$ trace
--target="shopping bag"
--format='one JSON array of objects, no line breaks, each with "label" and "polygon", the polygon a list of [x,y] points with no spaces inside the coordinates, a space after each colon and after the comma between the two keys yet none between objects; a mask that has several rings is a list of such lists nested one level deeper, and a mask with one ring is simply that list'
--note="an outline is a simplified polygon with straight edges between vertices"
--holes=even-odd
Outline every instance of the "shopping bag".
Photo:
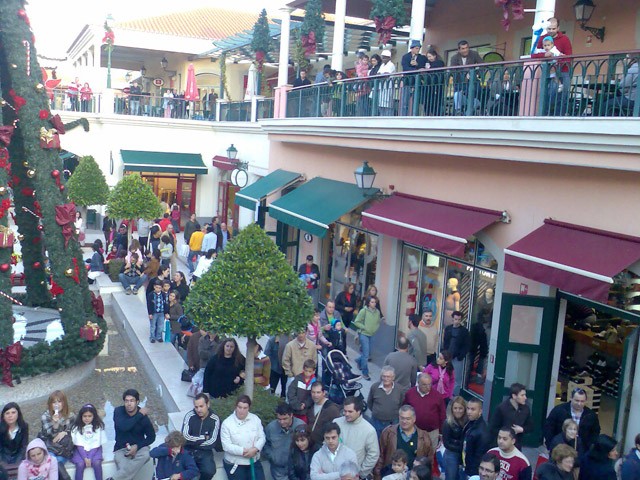
[{"label": "shopping bag", "polygon": [[186,258],[189,254],[189,246],[188,244],[184,244],[179,247],[179,255]]},{"label": "shopping bag", "polygon": [[164,327],[164,342],[169,343],[171,342],[171,331],[170,322],[169,320],[165,320]]},{"label": "shopping bag", "polygon": [[190,385],[187,391],[187,396],[191,397],[195,397],[197,395],[202,392],[203,386],[204,368],[201,368],[195,373],[193,377]]}]

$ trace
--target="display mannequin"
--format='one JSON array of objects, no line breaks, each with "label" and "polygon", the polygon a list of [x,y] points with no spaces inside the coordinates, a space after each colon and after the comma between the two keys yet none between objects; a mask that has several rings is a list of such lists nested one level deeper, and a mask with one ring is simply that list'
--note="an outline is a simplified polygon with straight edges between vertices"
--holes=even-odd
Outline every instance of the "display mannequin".
[{"label": "display mannequin", "polygon": [[447,282],[447,296],[445,301],[445,305],[444,320],[445,327],[452,324],[452,318],[451,316],[454,311],[460,310],[460,294],[458,290],[458,279],[454,278],[449,278]]}]

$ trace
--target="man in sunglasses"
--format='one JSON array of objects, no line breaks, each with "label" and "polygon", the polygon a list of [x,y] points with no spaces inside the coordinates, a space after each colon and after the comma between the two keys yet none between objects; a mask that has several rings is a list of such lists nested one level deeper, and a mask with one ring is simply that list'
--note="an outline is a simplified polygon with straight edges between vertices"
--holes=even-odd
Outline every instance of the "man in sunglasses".
[{"label": "man in sunglasses", "polygon": [[573,419],[578,425],[578,434],[587,450],[593,444],[600,433],[600,426],[597,414],[585,405],[587,401],[587,394],[585,390],[581,388],[576,388],[571,393],[569,402],[563,403],[553,408],[546,419],[544,427],[544,436],[547,447],[555,435],[562,432],[562,424],[567,419]]}]

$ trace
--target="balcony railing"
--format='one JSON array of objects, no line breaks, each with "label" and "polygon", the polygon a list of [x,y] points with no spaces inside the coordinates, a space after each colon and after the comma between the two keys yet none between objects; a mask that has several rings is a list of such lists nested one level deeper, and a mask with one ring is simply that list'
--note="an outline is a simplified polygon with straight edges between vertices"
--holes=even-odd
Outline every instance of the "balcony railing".
[{"label": "balcony railing", "polygon": [[639,51],[589,56],[557,57],[550,59],[536,59],[424,70],[416,72],[343,80],[292,89],[287,95],[286,117],[446,116],[560,116],[564,117],[619,116],[640,117],[640,91],[637,87]]},{"label": "balcony railing", "polygon": [[82,97],[72,97],[63,89],[54,89],[50,107],[54,110],[73,111],[92,113],[114,113],[118,115],[126,115],[208,121],[234,121],[249,122],[261,119],[273,118],[274,111],[272,98],[257,97],[252,100],[234,102],[220,101],[216,103],[216,109],[211,111],[201,109],[202,102],[190,102],[183,99],[148,95],[143,94],[136,98],[126,94],[118,92],[114,96],[112,109],[105,108],[103,94],[96,93],[83,100]]}]

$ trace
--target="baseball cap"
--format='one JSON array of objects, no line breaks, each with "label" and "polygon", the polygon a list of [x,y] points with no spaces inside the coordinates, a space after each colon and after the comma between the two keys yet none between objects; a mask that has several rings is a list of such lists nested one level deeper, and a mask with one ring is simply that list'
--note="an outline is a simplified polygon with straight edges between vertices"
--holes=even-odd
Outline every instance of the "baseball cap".
[{"label": "baseball cap", "polygon": [[421,42],[418,40],[411,40],[409,49],[410,48],[419,47],[421,47]]},{"label": "baseball cap", "polygon": [[381,54],[382,57],[390,57],[392,56],[390,50],[386,49],[382,51]]}]

